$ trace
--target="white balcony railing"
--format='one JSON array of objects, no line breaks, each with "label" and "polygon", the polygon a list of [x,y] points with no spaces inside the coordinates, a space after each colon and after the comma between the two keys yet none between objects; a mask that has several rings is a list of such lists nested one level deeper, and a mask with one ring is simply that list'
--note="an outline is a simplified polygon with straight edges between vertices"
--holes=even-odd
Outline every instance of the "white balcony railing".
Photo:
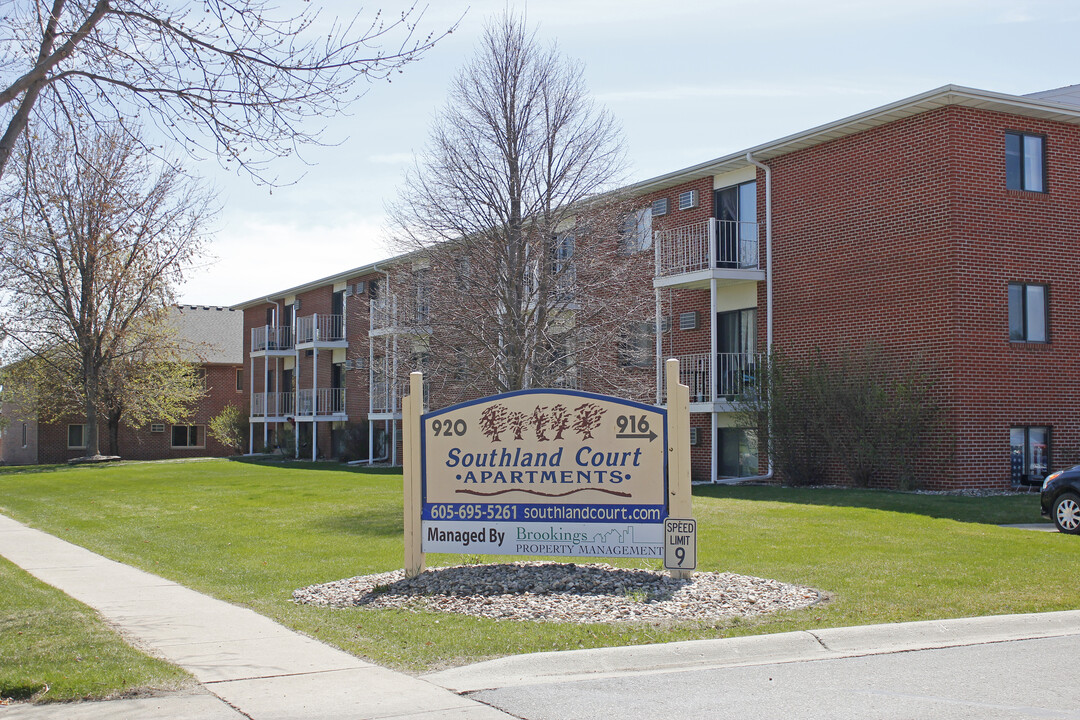
[{"label": "white balcony railing", "polygon": [[345,415],[345,388],[317,388],[300,390],[297,394],[297,416],[306,417],[336,415]]},{"label": "white balcony railing", "polygon": [[296,318],[296,344],[319,342],[339,342],[345,339],[344,317],[340,315],[321,314],[315,314],[306,317]]},{"label": "white balcony railing", "polygon": [[717,383],[712,380],[712,357],[708,352],[688,355],[676,356],[680,363],[680,383],[687,385],[690,391],[690,402],[736,401],[743,397],[747,392],[758,389],[761,378],[759,370],[764,370],[764,353],[717,353],[716,358]]},{"label": "white balcony railing", "polygon": [[251,416],[285,417],[293,414],[295,394],[291,392],[271,392],[269,393],[256,393],[252,395]]},{"label": "white balcony railing", "polygon": [[711,218],[699,222],[670,229],[655,231],[654,238],[659,253],[657,276],[670,276],[710,269],[758,269],[758,224],[753,222],[723,221]]},{"label": "white balcony railing", "polygon": [[293,328],[286,326],[263,326],[252,328],[251,335],[251,351],[284,350],[289,350],[293,348]]},{"label": "white balcony railing", "polygon": [[370,327],[371,331],[395,329],[420,328],[430,323],[430,306],[428,300],[408,297],[403,299],[396,294],[389,294],[381,297],[370,304]]},{"label": "white balcony railing", "polygon": [[371,383],[370,402],[370,412],[377,413],[389,413],[401,411],[401,399],[408,393],[407,384],[403,382],[393,383],[386,381],[375,381]]}]

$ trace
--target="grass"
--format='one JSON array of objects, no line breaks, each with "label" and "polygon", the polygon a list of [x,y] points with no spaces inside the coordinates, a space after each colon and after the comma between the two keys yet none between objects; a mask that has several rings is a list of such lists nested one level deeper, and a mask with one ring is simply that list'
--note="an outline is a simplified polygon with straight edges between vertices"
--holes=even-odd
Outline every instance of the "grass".
[{"label": "grass", "polygon": [[150,657],[128,645],[118,634],[104,624],[94,611],[0,558],[0,669],[0,700],[45,702],[104,698],[146,690],[175,689],[193,681],[184,671],[166,662]]},{"label": "grass", "polygon": [[[356,654],[399,669],[418,672],[507,654],[785,631],[805,628],[1080,608],[1080,587],[1070,573],[1080,559],[1080,538],[996,527],[1001,523],[1038,522],[1038,495],[975,498],[851,490],[709,487],[695,491],[699,570],[730,571],[812,586],[829,594],[830,602],[800,611],[710,625],[675,627],[494,621],[426,612],[360,609],[331,610],[290,603],[291,591],[305,585],[402,567],[401,477],[395,472],[347,469],[331,464],[263,464],[223,461],[195,463],[152,463],[58,469],[34,474],[0,470],[0,512],[118,560],[129,563],[223,599],[243,605]],[[456,564],[465,556],[428,556],[429,565]],[[627,561],[625,566],[654,566],[645,561]]]}]

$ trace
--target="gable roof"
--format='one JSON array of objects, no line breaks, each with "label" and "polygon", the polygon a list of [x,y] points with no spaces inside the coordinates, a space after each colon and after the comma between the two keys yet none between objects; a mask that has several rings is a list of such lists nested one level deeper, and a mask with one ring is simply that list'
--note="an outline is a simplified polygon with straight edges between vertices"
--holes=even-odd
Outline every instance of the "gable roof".
[{"label": "gable roof", "polygon": [[230,308],[209,306],[178,305],[169,309],[168,323],[177,331],[178,337],[184,344],[192,349],[186,360],[211,364],[243,364],[243,314]]}]

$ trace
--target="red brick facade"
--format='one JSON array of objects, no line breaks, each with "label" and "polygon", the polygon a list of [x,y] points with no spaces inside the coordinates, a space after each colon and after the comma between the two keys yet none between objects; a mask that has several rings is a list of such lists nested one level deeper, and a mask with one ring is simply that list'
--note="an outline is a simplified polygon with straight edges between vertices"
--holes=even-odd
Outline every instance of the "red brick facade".
[{"label": "red brick facade", "polygon": [[[1050,427],[1052,466],[1080,461],[1080,421],[1076,417],[1080,357],[1077,302],[1080,279],[1080,224],[1074,208],[1080,207],[1080,128],[1071,119],[1036,119],[1022,109],[1024,101],[1003,105],[1009,112],[975,108],[942,91],[912,98],[908,111],[887,106],[825,133],[763,146],[756,151],[772,172],[774,347],[793,359],[816,353],[831,359],[874,343],[895,360],[917,359],[929,370],[946,417],[940,438],[920,468],[920,481],[932,488],[1007,488],[1012,480],[1010,429],[1027,426]],[[652,218],[656,234],[713,218],[713,189],[753,180],[756,171],[738,154],[637,185],[641,207],[666,198],[669,210]],[[660,341],[662,358],[715,352],[709,288],[701,282],[658,282],[661,313],[668,320]],[[757,307],[757,350],[766,350],[765,172],[757,171],[758,274],[714,280],[724,295],[721,312]],[[1010,282],[1046,285],[1049,295],[1049,343],[1010,341],[1008,290]],[[1005,132],[1036,134],[1045,141],[1046,192],[1006,190]],[[691,448],[695,479],[709,479],[713,472],[712,424],[731,425],[731,414],[719,405],[691,416],[699,441]],[[348,359],[368,358],[368,298],[348,299]],[[351,422],[367,417],[367,371],[348,374],[347,412]],[[329,312],[333,283],[301,292],[302,314]],[[245,358],[252,328],[265,323],[266,305],[250,305],[245,314]],[[697,206],[679,211],[679,193],[697,191]],[[311,358],[300,357],[302,385],[310,386]],[[679,329],[679,315],[696,312],[697,328]],[[318,384],[329,383],[329,362],[320,361]],[[377,277],[356,275],[348,283]]]}]

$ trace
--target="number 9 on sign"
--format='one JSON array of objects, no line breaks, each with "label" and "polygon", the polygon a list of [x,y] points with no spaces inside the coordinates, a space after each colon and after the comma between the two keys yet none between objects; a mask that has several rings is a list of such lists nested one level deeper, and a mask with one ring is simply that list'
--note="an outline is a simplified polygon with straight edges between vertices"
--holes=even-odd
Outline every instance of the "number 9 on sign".
[{"label": "number 9 on sign", "polygon": [[664,556],[664,569],[673,570],[689,571],[696,569],[696,521],[688,518],[684,519],[668,517],[664,522],[665,535]]}]

